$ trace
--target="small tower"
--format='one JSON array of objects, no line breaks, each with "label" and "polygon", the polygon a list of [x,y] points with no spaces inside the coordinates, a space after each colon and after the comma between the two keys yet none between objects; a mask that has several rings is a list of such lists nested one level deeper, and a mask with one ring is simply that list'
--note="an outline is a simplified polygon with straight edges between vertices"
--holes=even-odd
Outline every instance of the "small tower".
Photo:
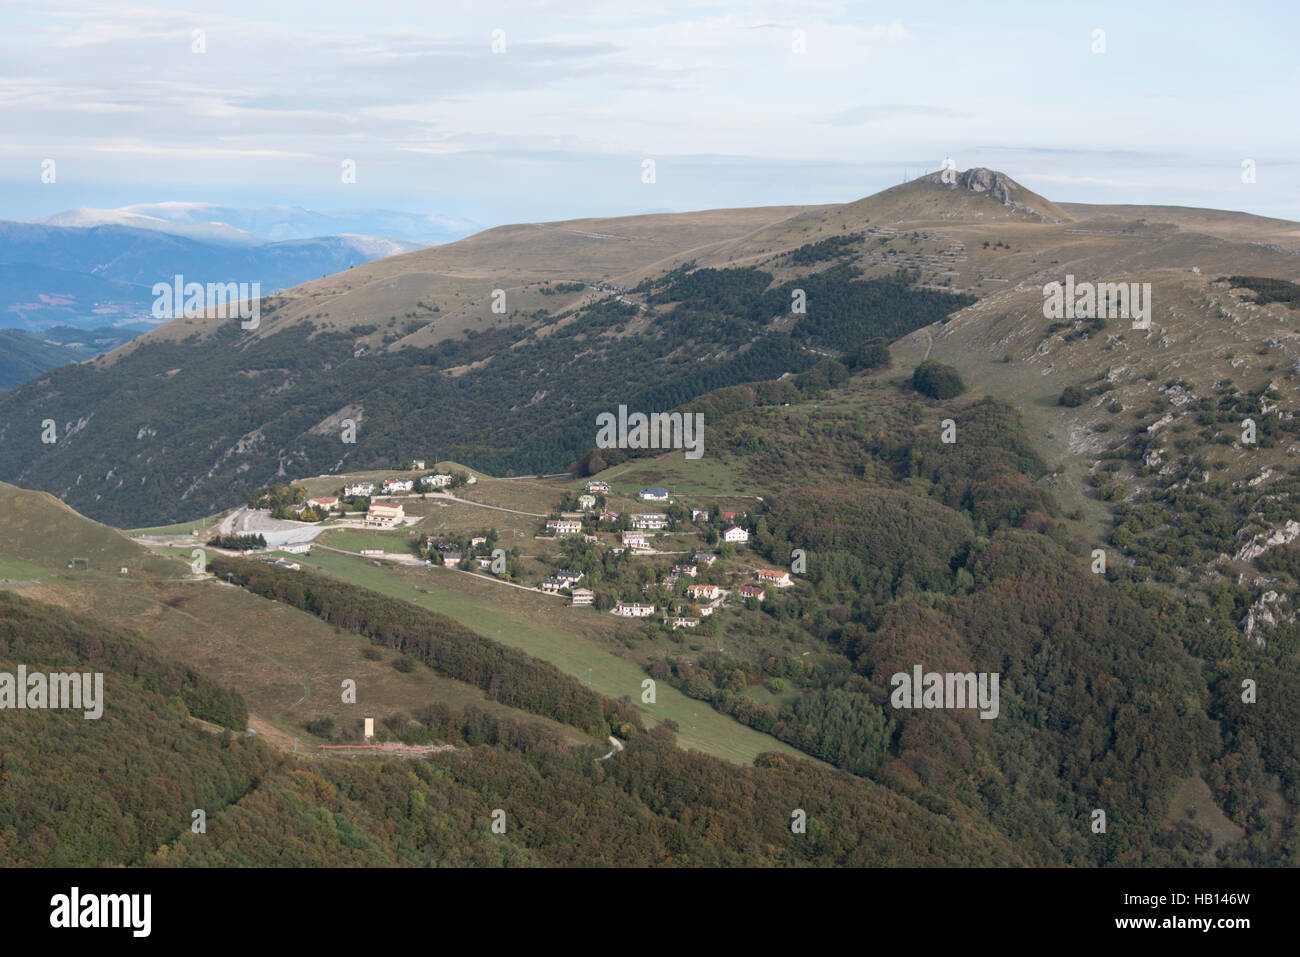
[{"label": "small tower", "polygon": [[364,738],[368,744],[374,737],[374,719],[373,715],[364,715]]}]

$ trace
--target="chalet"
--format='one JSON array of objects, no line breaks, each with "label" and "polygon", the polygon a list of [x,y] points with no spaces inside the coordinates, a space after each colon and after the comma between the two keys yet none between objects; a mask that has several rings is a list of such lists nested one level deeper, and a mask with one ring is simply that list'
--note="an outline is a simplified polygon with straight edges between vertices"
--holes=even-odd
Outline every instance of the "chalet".
[{"label": "chalet", "polygon": [[788,572],[766,569],[761,569],[755,572],[757,580],[761,583],[769,583],[774,585],[779,588],[792,587],[793,583]]},{"label": "chalet", "polygon": [[445,567],[457,567],[462,558],[461,552],[450,551],[440,553],[441,564]]},{"label": "chalet", "polygon": [[599,519],[602,521],[617,521],[619,517],[619,513],[614,511],[606,510],[599,515]]},{"label": "chalet", "polygon": [[451,476],[446,474],[433,474],[422,476],[419,481],[422,486],[437,488],[448,487],[451,483]]},{"label": "chalet", "polygon": [[366,482],[343,486],[342,492],[345,497],[362,496],[370,496],[374,490],[374,483]]},{"label": "chalet", "polygon": [[582,529],[582,521],[561,519],[562,520],[551,520],[546,523],[546,530],[558,536],[563,535],[568,535],[579,534]]},{"label": "chalet", "polygon": [[390,528],[403,523],[405,519],[403,505],[389,505],[381,503],[373,503],[369,506],[364,523],[367,526]]},{"label": "chalet", "polygon": [[555,573],[554,577],[563,581],[568,585],[572,585],[577,583],[584,577],[584,573],[576,570],[562,570]]},{"label": "chalet", "polygon": [[631,526],[636,529],[653,530],[663,530],[669,527],[669,516],[664,513],[643,513],[631,515]]},{"label": "chalet", "polygon": [[585,511],[594,509],[596,505],[596,499],[595,495],[589,494],[583,494],[578,497],[578,502],[579,508]]},{"label": "chalet", "polygon": [[396,479],[392,480],[385,480],[382,484],[382,489],[384,493],[389,494],[395,492],[407,492],[412,491],[414,484],[412,480],[405,480]]},{"label": "chalet", "polygon": [[725,542],[734,543],[746,543],[750,540],[748,531],[738,526],[732,526],[723,531],[722,537]]},{"label": "chalet", "polygon": [[603,481],[588,481],[585,486],[584,491],[588,493],[599,494],[609,494],[611,490],[609,484]]},{"label": "chalet", "polygon": [[671,629],[675,630],[682,627],[686,627],[693,628],[699,625],[700,619],[691,617],[685,617],[679,616],[672,618],[664,618],[665,624],[670,625]]},{"label": "chalet", "polygon": [[655,605],[651,604],[629,603],[625,603],[620,600],[612,610],[612,614],[623,617],[643,618],[653,616],[655,609]]},{"label": "chalet", "polygon": [[594,593],[591,589],[578,588],[571,591],[571,604],[576,606],[581,605],[592,605],[594,602]]},{"label": "chalet", "polygon": [[649,548],[647,540],[644,532],[627,530],[621,533],[621,544],[626,547],[641,548]]},{"label": "chalet", "polygon": [[743,598],[756,598],[761,602],[764,597],[764,588],[754,585],[745,584],[738,587],[735,592]]},{"label": "chalet", "polygon": [[696,565],[692,564],[682,564],[673,566],[672,573],[679,575],[686,575],[692,578],[697,577],[698,569]]},{"label": "chalet", "polygon": [[689,597],[693,599],[698,599],[713,600],[718,598],[722,592],[719,586],[711,584],[692,584],[687,586],[686,590]]},{"label": "chalet", "polygon": [[490,571],[492,567],[492,559],[481,558],[476,560],[478,569],[481,571]]},{"label": "chalet", "polygon": [[695,553],[693,557],[696,563],[711,566],[717,561],[717,556],[710,553]]},{"label": "chalet", "polygon": [[601,540],[599,536],[594,534],[583,534],[582,538],[585,543],[599,544]]},{"label": "chalet", "polygon": [[638,498],[644,501],[661,501],[665,502],[669,500],[669,492],[666,488],[658,487],[643,488],[638,493]]},{"label": "chalet", "polygon": [[329,496],[327,497],[322,497],[309,500],[307,504],[327,511],[332,510],[338,507],[339,499],[335,496]]},{"label": "chalet", "polygon": [[564,579],[557,576],[548,576],[542,581],[540,586],[542,591],[554,594],[559,592],[562,589],[568,586],[568,582]]},{"label": "chalet", "polygon": [[708,508],[699,508],[693,507],[691,510],[691,522],[709,521],[710,513]]}]

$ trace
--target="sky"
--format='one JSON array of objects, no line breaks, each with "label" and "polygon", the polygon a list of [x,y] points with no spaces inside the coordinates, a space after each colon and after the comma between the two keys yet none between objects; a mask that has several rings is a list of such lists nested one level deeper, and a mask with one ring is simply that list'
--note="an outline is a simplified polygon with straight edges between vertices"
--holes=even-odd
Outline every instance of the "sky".
[{"label": "sky", "polygon": [[[37,217],[78,206],[109,207],[188,200],[238,206],[369,207],[463,217],[485,225],[671,210],[848,202],[945,164],[996,168],[1051,200],[1205,206],[1300,220],[1300,125],[1296,121],[1300,5],[1292,3],[925,3],[603,0],[297,2],[288,0],[116,4],[43,0],[0,5],[0,218]],[[1242,182],[1247,161],[1255,182]]]}]

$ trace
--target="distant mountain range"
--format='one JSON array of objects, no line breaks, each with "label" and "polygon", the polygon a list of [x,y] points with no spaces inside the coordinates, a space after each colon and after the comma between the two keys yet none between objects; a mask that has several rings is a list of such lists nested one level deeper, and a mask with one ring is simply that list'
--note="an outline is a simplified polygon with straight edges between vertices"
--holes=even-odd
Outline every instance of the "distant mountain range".
[{"label": "distant mountain range", "polygon": [[131,205],[109,210],[80,207],[43,218],[26,221],[41,225],[83,227],[113,225],[147,229],[209,242],[251,245],[338,235],[356,235],[404,240],[418,248],[452,241],[479,231],[482,225],[459,217],[400,212],[380,209],[356,208],[317,211],[291,206],[243,208],[196,202],[166,202]]},{"label": "distant mountain range", "polygon": [[[263,295],[370,262],[457,238],[477,230],[476,224],[456,218],[367,209],[316,212],[298,207],[233,208],[203,203],[168,202],[104,210],[81,207],[36,220],[0,222],[0,329],[45,330],[59,326],[89,329],[136,326],[127,337],[159,323],[151,314],[154,283],[171,282],[178,273],[194,283],[260,282]],[[73,359],[65,349],[17,349],[27,341],[9,337],[0,351],[0,387],[7,388],[39,372]]]}]

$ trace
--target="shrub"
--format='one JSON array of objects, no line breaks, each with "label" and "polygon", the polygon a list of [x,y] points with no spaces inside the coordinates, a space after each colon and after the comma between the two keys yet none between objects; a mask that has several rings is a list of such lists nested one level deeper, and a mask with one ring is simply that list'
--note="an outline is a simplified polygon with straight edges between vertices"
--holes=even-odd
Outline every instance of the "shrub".
[{"label": "shrub", "polygon": [[965,386],[955,368],[928,359],[915,368],[912,379],[913,388],[925,395],[937,399],[950,399],[965,392]]},{"label": "shrub", "polygon": [[1082,389],[1077,386],[1069,386],[1062,393],[1059,400],[1060,404],[1067,407],[1077,407],[1083,404],[1086,399],[1086,394]]}]

